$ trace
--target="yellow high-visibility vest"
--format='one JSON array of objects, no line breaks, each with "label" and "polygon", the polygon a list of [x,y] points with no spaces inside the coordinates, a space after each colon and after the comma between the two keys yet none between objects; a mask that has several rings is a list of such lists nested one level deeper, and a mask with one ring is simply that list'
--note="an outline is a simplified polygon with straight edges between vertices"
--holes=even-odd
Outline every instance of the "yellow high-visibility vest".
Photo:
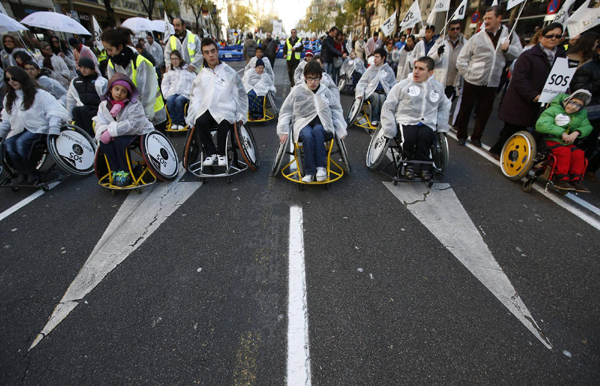
[{"label": "yellow high-visibility vest", "polygon": [[[194,60],[196,51],[195,42],[195,35],[192,33],[188,33],[187,38],[187,49],[190,59],[191,63]],[[178,38],[174,35],[170,37],[170,46],[172,51],[176,50],[177,48],[177,42]]]},{"label": "yellow high-visibility vest", "polygon": [[[292,59],[293,46],[291,44],[289,38],[285,40],[287,41],[286,42],[287,49],[286,60],[288,61]],[[295,55],[295,59],[300,60],[301,56],[301,54],[300,52],[296,52]]]},{"label": "yellow high-visibility vest", "polygon": [[[141,55],[137,55],[135,65],[132,60],[132,74],[131,79],[134,85],[137,87],[137,68],[141,63],[146,62],[149,68],[153,68],[152,63],[147,59]],[[156,101],[154,107],[154,112],[156,113],[164,108],[164,103],[160,89],[160,85],[158,85]],[[113,70],[115,69],[114,65],[109,58],[109,65]],[[158,79],[158,74],[156,74],[156,75]]]}]

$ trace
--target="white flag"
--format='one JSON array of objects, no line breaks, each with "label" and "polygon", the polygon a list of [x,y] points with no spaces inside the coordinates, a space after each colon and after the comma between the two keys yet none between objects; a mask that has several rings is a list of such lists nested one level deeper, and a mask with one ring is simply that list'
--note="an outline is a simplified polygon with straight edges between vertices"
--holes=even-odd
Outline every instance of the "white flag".
[{"label": "white flag", "polygon": [[164,19],[165,29],[163,35],[164,35],[162,41],[165,45],[170,37],[169,21],[166,12],[164,12]]},{"label": "white flag", "polygon": [[493,0],[492,5],[493,6],[497,6],[498,4],[498,0]]},{"label": "white flag", "polygon": [[555,15],[554,22],[556,22],[560,23],[564,25],[566,24],[569,17],[569,10],[571,7],[575,2],[575,0],[567,0],[560,9]]},{"label": "white flag", "polygon": [[381,29],[382,33],[383,32],[384,36],[390,36],[394,32],[396,25],[396,11],[382,24]]},{"label": "white flag", "polygon": [[0,2],[0,13],[2,13],[8,16],[8,15],[3,5]]},{"label": "white flag", "polygon": [[569,17],[567,25],[570,37],[573,37],[582,33],[600,24],[600,8],[588,8],[591,0],[588,0],[582,5]]},{"label": "white flag", "polygon": [[436,0],[434,7],[433,6],[432,12],[436,13],[439,12],[448,12],[450,7],[450,0]]},{"label": "white flag", "polygon": [[508,0],[507,10],[509,10],[513,8],[515,6],[521,3],[526,0]]},{"label": "white flag", "polygon": [[467,8],[467,0],[463,0],[458,7],[450,19],[451,21],[454,20],[463,20],[465,16]]},{"label": "white flag", "polygon": [[415,1],[406,14],[404,18],[400,24],[400,31],[405,29],[414,27],[417,23],[422,22],[422,18],[418,0]]},{"label": "white flag", "polygon": [[101,51],[104,49],[101,39],[102,30],[101,29],[94,15],[93,18],[93,25],[94,43],[97,49]]}]

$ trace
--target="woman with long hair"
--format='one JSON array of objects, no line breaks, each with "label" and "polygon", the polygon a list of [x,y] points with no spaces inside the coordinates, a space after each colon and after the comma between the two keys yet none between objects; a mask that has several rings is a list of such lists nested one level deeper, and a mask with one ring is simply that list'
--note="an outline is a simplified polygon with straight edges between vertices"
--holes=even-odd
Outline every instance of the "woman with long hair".
[{"label": "woman with long hair", "polygon": [[49,134],[56,135],[60,134],[60,126],[68,120],[68,114],[65,108],[49,93],[39,88],[37,82],[29,77],[25,70],[15,66],[5,69],[5,88],[6,96],[4,100],[2,116],[0,124],[0,137],[4,142],[6,152],[12,164],[18,170],[18,183],[35,182],[38,177],[35,173],[35,167],[29,158],[30,151],[34,142]]},{"label": "woman with long hair", "polygon": [[133,33],[129,28],[119,27],[115,29],[106,29],[103,33],[101,37],[102,42],[108,57],[107,76],[110,80],[115,73],[121,73],[127,75],[132,81],[138,90],[143,107],[147,118],[160,130],[159,125],[165,127],[167,119],[166,109],[164,103],[160,90],[156,73],[152,63],[132,49],[131,37]]},{"label": "woman with long hair", "polygon": [[36,80],[43,89],[47,91],[51,94],[64,105],[66,104],[66,97],[67,91],[58,81],[51,77],[52,75],[50,70],[46,68],[41,68],[35,60],[31,60],[25,64],[24,68],[27,73],[31,79]]},{"label": "woman with long hair", "polygon": [[185,104],[189,102],[192,87],[196,74],[187,70],[187,64],[183,59],[181,54],[177,49],[171,52],[170,58],[171,62],[169,70],[163,77],[161,87],[163,94],[167,102],[167,109],[172,121],[172,128],[179,131],[185,127],[185,119],[184,108]]},{"label": "woman with long hair", "polygon": [[70,72],[70,78],[72,79],[77,76],[77,66],[72,52],[69,48],[65,41],[56,36],[52,36],[50,39],[50,43],[52,52],[62,58],[65,62]]},{"label": "woman with long hair", "polygon": [[12,54],[17,51],[21,50],[26,51],[21,42],[17,37],[11,34],[6,34],[2,36],[2,45],[4,48],[0,53],[1,60],[3,69],[6,69],[11,66],[16,66],[17,64]]},{"label": "woman with long hair", "polygon": [[22,50],[17,51],[13,52],[13,57],[16,63],[15,65],[23,69],[24,69],[25,63],[35,59],[28,53],[29,52]]},{"label": "woman with long hair", "polygon": [[49,43],[45,42],[41,45],[41,50],[43,57],[43,67],[50,69],[52,72],[52,77],[62,85],[65,89],[69,87],[70,82],[71,78],[71,74],[64,60],[59,56],[53,53],[52,49]]}]

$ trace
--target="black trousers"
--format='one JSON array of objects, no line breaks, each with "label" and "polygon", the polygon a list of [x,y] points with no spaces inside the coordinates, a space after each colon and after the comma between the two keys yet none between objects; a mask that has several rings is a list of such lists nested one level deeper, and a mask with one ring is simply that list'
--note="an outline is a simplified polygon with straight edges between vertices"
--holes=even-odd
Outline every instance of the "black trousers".
[{"label": "black trousers", "polygon": [[295,71],[299,64],[299,61],[295,60],[296,59],[292,59],[287,61],[287,65],[288,75],[290,82],[290,87],[293,87],[295,84],[294,79],[294,75]]},{"label": "black trousers", "polygon": [[457,137],[460,139],[466,139],[468,136],[468,126],[472,110],[477,102],[476,119],[474,130],[471,136],[471,140],[480,140],[484,131],[492,111],[497,88],[495,87],[477,86],[464,81],[463,96],[459,113],[457,120]]},{"label": "black trousers", "polygon": [[129,171],[126,153],[129,145],[137,136],[130,135],[128,136],[123,136],[113,137],[113,140],[107,144],[100,142],[100,148],[107,158],[112,171],[121,171],[129,172]]},{"label": "black trousers", "polygon": [[[403,154],[406,158],[411,160],[428,161],[430,160],[430,150],[435,142],[436,133],[430,127],[423,125],[418,126],[416,125],[406,125],[400,127],[402,138],[402,144]],[[421,170],[425,170],[424,166],[422,166]]]},{"label": "black trousers", "polygon": [[[198,136],[199,141],[203,147],[205,152],[205,156],[210,156],[216,154],[223,156],[226,154],[226,140],[228,132],[233,129],[233,125],[224,119],[219,123],[217,123],[208,110],[197,119],[195,125],[195,130]],[[217,126],[217,145],[216,149],[212,139],[211,130]]]},{"label": "black trousers", "polygon": [[528,128],[524,126],[515,125],[507,122],[506,121],[503,128],[500,133],[499,138],[495,144],[490,148],[489,152],[496,155],[500,155],[503,147],[506,142],[511,136],[519,131],[525,130]]},{"label": "black trousers", "polygon": [[96,134],[94,134],[92,118],[96,116],[98,111],[98,106],[93,106],[85,105],[83,106],[75,106],[72,111],[72,115],[75,121],[75,125],[83,129],[92,137]]}]

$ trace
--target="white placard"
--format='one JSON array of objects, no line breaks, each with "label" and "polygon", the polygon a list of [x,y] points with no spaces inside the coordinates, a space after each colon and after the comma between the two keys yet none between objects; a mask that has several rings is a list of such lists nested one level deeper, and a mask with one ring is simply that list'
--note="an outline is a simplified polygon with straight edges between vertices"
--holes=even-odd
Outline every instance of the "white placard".
[{"label": "white placard", "polygon": [[590,0],[588,0],[578,8],[569,18],[567,23],[567,27],[569,32],[569,36],[573,37],[582,33],[600,24],[600,8],[589,8]]},{"label": "white placard", "polygon": [[564,25],[567,21],[569,17],[569,10],[573,4],[574,4],[575,0],[566,0],[558,12],[554,15],[552,16],[555,16],[553,20]]},{"label": "white placard", "polygon": [[545,84],[539,100],[540,103],[550,103],[559,94],[566,92],[579,63],[578,61],[570,60],[566,58],[556,58],[555,62]]},{"label": "white placard", "polygon": [[389,36],[394,32],[396,25],[396,11],[382,24],[381,29],[382,33],[383,32],[384,36]]},{"label": "white placard", "polygon": [[402,30],[413,27],[420,22],[422,23],[422,18],[418,0],[416,0],[410,8],[406,14],[404,18],[400,24],[400,30]]},{"label": "white placard", "polygon": [[507,10],[513,9],[512,8],[517,5],[518,5],[524,1],[526,0],[510,0],[508,1]]}]

